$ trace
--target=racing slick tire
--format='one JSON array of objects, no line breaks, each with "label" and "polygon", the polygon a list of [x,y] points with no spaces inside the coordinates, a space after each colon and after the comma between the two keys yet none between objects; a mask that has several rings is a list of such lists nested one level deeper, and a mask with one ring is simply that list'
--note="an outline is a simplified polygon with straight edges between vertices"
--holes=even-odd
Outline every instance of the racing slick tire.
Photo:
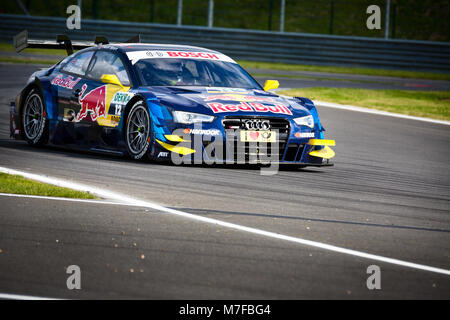
[{"label": "racing slick tire", "polygon": [[31,145],[37,146],[46,144],[48,142],[49,132],[49,127],[44,97],[40,89],[36,88],[31,89],[26,98],[23,108],[21,123],[23,130],[23,135],[26,141]]},{"label": "racing slick tire", "polygon": [[125,138],[128,154],[132,159],[136,160],[147,159],[146,155],[147,155],[151,140],[151,120],[148,109],[144,101],[140,100],[134,103],[128,113],[125,126]]}]

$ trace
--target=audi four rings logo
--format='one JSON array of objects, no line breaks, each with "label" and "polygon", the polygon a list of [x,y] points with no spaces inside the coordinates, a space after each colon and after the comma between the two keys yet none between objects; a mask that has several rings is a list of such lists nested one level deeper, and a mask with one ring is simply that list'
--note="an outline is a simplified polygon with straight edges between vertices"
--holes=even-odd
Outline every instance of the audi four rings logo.
[{"label": "audi four rings logo", "polygon": [[269,130],[270,128],[270,121],[268,120],[253,119],[249,120],[244,121],[244,125],[245,129],[250,130]]}]

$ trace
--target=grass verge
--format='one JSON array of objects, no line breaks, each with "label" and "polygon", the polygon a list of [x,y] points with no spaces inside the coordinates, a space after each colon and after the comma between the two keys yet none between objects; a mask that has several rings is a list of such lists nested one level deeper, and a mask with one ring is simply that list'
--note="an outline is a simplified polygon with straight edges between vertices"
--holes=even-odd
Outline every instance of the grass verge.
[{"label": "grass verge", "polygon": [[[66,50],[58,49],[44,49],[28,48],[26,49],[25,49],[27,53],[31,53],[42,54],[50,55],[63,56],[67,55]],[[12,44],[4,43],[0,43],[0,51],[12,52],[16,52]]]},{"label": "grass verge", "polygon": [[375,90],[361,89],[339,88],[306,88],[304,89],[293,89],[276,92],[280,94],[292,96],[300,96],[307,97],[313,100],[317,100],[357,106],[409,115],[444,120],[450,120],[450,91],[419,91],[397,90]]},{"label": "grass verge", "polygon": [[55,64],[60,61],[58,60],[50,60],[40,59],[26,58],[4,57],[0,57],[0,62],[9,63],[28,64],[39,64],[48,65],[50,66]]},{"label": "grass verge", "polygon": [[450,80],[450,74],[440,73],[419,72],[398,70],[377,69],[371,68],[344,67],[332,66],[305,65],[281,63],[247,61],[237,61],[240,65],[246,69],[250,68],[254,69],[292,71],[326,72],[327,73],[355,74],[359,75],[382,76],[419,79],[442,80]]},{"label": "grass verge", "polygon": [[[331,81],[351,82],[366,83],[379,83],[376,81],[367,80],[345,79],[335,78],[323,76],[319,76],[297,75],[275,74],[271,73],[251,73],[251,74],[254,78],[261,77],[275,79],[283,78],[294,79],[304,79],[320,81],[328,80]],[[389,83],[385,81],[384,83]]]},{"label": "grass verge", "polygon": [[38,182],[31,180],[26,179],[20,176],[0,173],[0,193],[31,195],[43,196],[56,197],[73,198],[80,199],[96,199],[92,194],[85,192],[76,191],[71,189],[59,187]]}]

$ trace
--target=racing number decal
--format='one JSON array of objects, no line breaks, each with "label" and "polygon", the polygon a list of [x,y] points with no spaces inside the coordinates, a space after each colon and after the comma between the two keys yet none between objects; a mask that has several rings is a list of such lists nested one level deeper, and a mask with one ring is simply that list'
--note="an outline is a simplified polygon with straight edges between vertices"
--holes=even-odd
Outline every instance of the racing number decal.
[{"label": "racing number decal", "polygon": [[122,106],[120,105],[115,105],[115,115],[117,116],[121,116],[122,110]]}]

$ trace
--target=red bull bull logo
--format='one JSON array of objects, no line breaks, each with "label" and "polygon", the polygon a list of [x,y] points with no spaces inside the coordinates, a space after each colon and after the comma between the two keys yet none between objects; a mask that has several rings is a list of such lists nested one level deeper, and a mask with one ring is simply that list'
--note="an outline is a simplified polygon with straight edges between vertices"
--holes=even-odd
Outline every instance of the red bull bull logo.
[{"label": "red bull bull logo", "polygon": [[84,95],[87,88],[86,84],[82,85],[82,90],[78,98],[78,101],[81,106],[81,109],[77,116],[76,120],[80,121],[84,119],[89,115],[92,121],[96,121],[100,117],[106,117],[106,94],[107,86],[105,85],[96,88],[92,90]]}]

